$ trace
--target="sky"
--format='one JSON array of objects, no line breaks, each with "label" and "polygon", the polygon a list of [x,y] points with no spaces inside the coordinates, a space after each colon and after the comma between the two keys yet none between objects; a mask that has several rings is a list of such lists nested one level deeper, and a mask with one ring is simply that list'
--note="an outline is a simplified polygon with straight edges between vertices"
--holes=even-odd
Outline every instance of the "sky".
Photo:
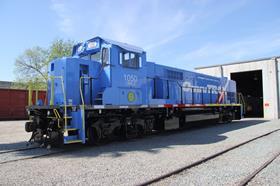
[{"label": "sky", "polygon": [[267,57],[280,56],[280,0],[237,0],[233,1],[221,0],[108,0],[62,0],[0,0],[0,7],[0,55],[0,80],[11,81],[15,79],[14,66],[15,59],[27,49],[35,46],[48,47],[53,40],[58,38],[74,40],[78,42],[99,36],[135,45],[143,48],[147,53],[147,60],[162,64],[185,69],[192,70],[197,67]]}]

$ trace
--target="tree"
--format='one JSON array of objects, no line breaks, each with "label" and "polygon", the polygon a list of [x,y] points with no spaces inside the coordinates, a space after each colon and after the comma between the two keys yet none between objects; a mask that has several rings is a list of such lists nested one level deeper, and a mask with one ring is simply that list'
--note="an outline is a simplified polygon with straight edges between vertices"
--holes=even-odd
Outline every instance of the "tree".
[{"label": "tree", "polygon": [[33,83],[35,88],[46,88],[44,87],[39,87],[40,82],[46,82],[47,80],[47,64],[48,52],[47,50],[37,46],[30,49],[25,50],[25,52],[16,59],[15,64],[16,82],[18,82],[13,85],[16,86],[20,86],[17,88],[23,88],[28,86],[29,82]]},{"label": "tree", "polygon": [[74,45],[74,41],[70,40],[67,40],[65,41],[61,39],[56,39],[51,45],[49,49],[48,61],[47,61],[48,63],[53,60],[57,58],[60,58],[66,56],[71,56],[72,52],[72,49]]},{"label": "tree", "polygon": [[16,76],[16,82],[13,87],[18,88],[24,88],[28,87],[31,82],[33,88],[40,89],[46,89],[46,83],[48,79],[48,66],[51,61],[57,58],[61,58],[62,57],[71,55],[73,44],[74,46],[74,41],[70,40],[65,41],[61,39],[57,39],[53,41],[48,49],[43,48],[38,46],[25,50],[23,54],[16,58],[14,71]]}]

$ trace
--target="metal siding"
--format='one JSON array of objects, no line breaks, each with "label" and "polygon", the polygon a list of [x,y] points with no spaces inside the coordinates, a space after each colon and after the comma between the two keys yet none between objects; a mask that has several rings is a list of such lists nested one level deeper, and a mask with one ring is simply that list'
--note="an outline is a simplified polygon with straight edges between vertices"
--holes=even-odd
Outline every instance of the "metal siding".
[{"label": "metal siding", "polygon": [[[279,92],[278,94],[277,92],[277,88],[280,92],[280,89],[276,87],[278,83],[276,82],[278,74],[275,69],[276,69],[275,59],[273,58],[268,58],[260,61],[256,60],[256,61],[247,62],[234,64],[223,65],[223,68],[225,77],[230,77],[231,73],[243,72],[250,71],[258,70],[262,70],[263,86],[263,97],[264,107],[263,105],[264,113],[264,118],[269,119],[278,119],[280,114],[279,107],[280,102],[278,103],[277,97],[280,96]],[[218,76],[220,75],[220,71],[219,66],[215,66],[217,67],[211,67],[207,68],[197,69],[198,72],[203,73],[210,75]],[[276,60],[278,59],[278,63],[280,61],[277,57]],[[265,104],[269,104],[266,107]]]},{"label": "metal siding", "polygon": [[[25,108],[28,104],[28,92],[27,90],[7,89],[0,89],[0,120],[20,119],[27,119],[27,114]],[[46,96],[46,95],[45,91],[39,91],[38,94],[38,99],[43,99],[43,103]],[[35,103],[35,91],[33,91],[32,101],[34,105]]]},{"label": "metal siding", "polygon": [[0,90],[0,119],[7,119],[7,116],[10,115],[10,107],[9,109],[10,105],[9,107],[10,103],[10,97],[9,90],[8,90],[2,89],[4,90]]}]

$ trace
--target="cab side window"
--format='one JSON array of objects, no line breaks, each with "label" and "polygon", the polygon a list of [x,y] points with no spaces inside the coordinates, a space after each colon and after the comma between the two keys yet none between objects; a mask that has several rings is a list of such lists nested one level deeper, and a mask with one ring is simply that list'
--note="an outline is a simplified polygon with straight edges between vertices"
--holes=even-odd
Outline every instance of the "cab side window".
[{"label": "cab side window", "polygon": [[120,55],[120,59],[119,57],[120,63],[123,67],[132,68],[140,68],[141,66],[141,56],[139,54],[130,52],[121,52]]},{"label": "cab side window", "polygon": [[108,48],[102,48],[102,58],[101,62],[102,60],[102,65],[108,65],[109,63],[109,52]]}]

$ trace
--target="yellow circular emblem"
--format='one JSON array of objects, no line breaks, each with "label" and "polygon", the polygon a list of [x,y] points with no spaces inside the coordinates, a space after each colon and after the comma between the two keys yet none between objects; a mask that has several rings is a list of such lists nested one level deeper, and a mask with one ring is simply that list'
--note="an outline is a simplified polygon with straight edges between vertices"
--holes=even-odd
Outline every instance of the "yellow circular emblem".
[{"label": "yellow circular emblem", "polygon": [[128,92],[128,101],[131,102],[135,101],[135,94],[132,92]]}]

